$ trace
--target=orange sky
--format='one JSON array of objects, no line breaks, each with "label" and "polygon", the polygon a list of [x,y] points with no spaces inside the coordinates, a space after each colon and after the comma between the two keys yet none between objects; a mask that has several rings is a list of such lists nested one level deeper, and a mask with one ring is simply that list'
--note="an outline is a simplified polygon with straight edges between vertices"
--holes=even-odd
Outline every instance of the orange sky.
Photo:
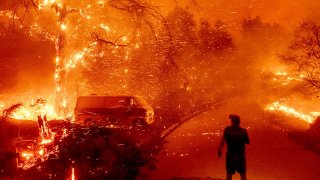
[{"label": "orange sky", "polygon": [[[190,3],[192,0],[186,0],[182,1],[178,1],[181,6],[184,7],[188,6],[192,10],[197,12],[197,17],[204,17],[208,19],[213,21],[216,19],[222,19],[230,24],[235,27],[239,26],[239,22],[244,18],[260,16],[264,22],[274,22],[282,24],[285,26],[296,26],[297,23],[302,20],[317,17],[319,17],[320,1],[314,0],[193,0],[198,2],[200,7],[196,7]],[[168,7],[174,7],[175,3],[171,0],[167,0],[159,2],[159,0],[153,0],[152,2],[159,5],[161,8],[161,10],[168,11]]]}]

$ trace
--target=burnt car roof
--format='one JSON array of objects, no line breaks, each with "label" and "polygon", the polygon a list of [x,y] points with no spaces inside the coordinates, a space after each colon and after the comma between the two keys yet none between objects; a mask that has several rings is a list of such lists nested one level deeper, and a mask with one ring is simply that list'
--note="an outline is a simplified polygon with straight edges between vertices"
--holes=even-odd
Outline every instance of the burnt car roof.
[{"label": "burnt car roof", "polygon": [[88,108],[92,109],[99,108],[97,109],[110,108],[116,108],[130,106],[131,100],[133,100],[135,104],[141,107],[147,108],[150,107],[145,101],[142,97],[136,96],[98,96],[95,95],[91,96],[79,96],[77,99],[77,103],[75,109],[75,110],[80,109]]}]

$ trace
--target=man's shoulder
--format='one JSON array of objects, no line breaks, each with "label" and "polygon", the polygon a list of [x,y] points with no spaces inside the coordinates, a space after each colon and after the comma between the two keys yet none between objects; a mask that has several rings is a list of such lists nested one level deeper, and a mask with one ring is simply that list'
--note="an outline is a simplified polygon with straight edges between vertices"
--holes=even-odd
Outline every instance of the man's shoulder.
[{"label": "man's shoulder", "polygon": [[245,132],[246,134],[247,131],[248,130],[239,126],[227,126],[225,129],[226,132],[234,131],[239,132]]},{"label": "man's shoulder", "polygon": [[241,130],[246,131],[247,131],[247,129],[242,127],[240,127]]},{"label": "man's shoulder", "polygon": [[228,131],[232,129],[232,126],[227,126],[225,129],[225,131]]},{"label": "man's shoulder", "polygon": [[247,129],[242,127],[240,127],[239,130],[244,133],[247,133]]}]

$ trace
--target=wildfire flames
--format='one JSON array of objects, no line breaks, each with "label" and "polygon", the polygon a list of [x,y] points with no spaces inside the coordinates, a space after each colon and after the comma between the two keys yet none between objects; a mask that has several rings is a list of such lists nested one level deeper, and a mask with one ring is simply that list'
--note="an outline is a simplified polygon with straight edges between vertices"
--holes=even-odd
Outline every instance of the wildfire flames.
[{"label": "wildfire flames", "polygon": [[266,109],[268,111],[277,111],[282,112],[284,113],[292,116],[307,122],[310,123],[315,122],[313,121],[317,118],[313,116],[312,117],[311,113],[309,114],[305,114],[297,111],[293,108],[286,105],[280,102],[277,101],[267,106]]},{"label": "wildfire flames", "polygon": [[73,166],[71,174],[71,180],[75,180],[75,170]]},{"label": "wildfire flames", "polygon": [[275,82],[279,83],[283,86],[286,86],[296,82],[300,83],[304,80],[305,76],[300,74],[301,75],[293,75],[285,71],[281,71],[280,70],[272,72],[273,76],[272,77],[272,81]]},{"label": "wildfire flames", "polygon": [[[14,111],[10,112],[9,117],[14,119],[21,120],[31,120],[36,121],[38,116],[41,115],[46,115],[46,116],[49,120],[53,119],[58,120],[64,118],[60,116],[59,117],[55,110],[55,106],[47,101],[48,100],[43,99],[39,98],[41,99],[31,100],[30,102],[26,101],[18,107],[12,110]],[[9,106],[3,103],[0,108],[3,111]]]},{"label": "wildfire flames", "polygon": [[[57,154],[59,150],[57,145],[55,144],[55,140],[61,140],[68,136],[67,129],[58,130],[63,134],[59,137],[55,136],[57,132],[53,132],[49,126],[47,118],[50,120],[57,120],[61,119],[54,110],[54,106],[49,104],[48,104],[47,100],[41,99],[33,100],[29,103],[22,104],[22,103],[15,104],[8,108],[3,110],[3,118],[10,118],[15,119],[19,121],[33,121],[37,122],[38,126],[38,136],[37,140],[33,141],[29,140],[23,140],[20,136],[20,140],[16,141],[20,144],[24,142],[30,142],[29,144],[17,145],[18,151],[20,155],[18,167],[19,168],[26,170],[31,168],[38,164],[47,160],[51,154]],[[4,104],[2,108],[6,107]]]},{"label": "wildfire flames", "polygon": [[44,126],[39,128],[39,137],[37,143],[32,146],[23,147],[26,149],[22,149],[19,153],[22,159],[18,165],[19,168],[26,170],[33,167],[38,164],[45,161],[49,158],[50,155],[58,154],[59,150],[58,146],[56,145],[54,141],[57,140],[61,141],[63,139],[68,136],[67,131],[67,129],[62,129],[63,133],[61,137],[58,137],[61,139],[56,139],[56,134],[55,132],[51,132],[51,130],[45,123]]},{"label": "wildfire flames", "polygon": [[[308,123],[313,123],[317,117],[318,113],[316,112],[305,113],[297,111],[294,107],[292,107],[286,103],[282,101],[284,100],[280,100],[272,103],[266,106],[265,109],[266,111],[281,112],[285,114],[299,119]],[[294,76],[287,72],[283,71],[277,71],[273,73],[273,76],[272,81],[274,82],[278,82],[282,85],[280,86],[283,87],[297,82],[299,83],[303,81],[305,77],[304,75],[296,75]]]},{"label": "wildfire flames", "polygon": [[[277,9],[276,13],[259,14],[254,8],[256,1],[250,2],[250,7],[246,7],[248,3],[234,3],[242,5],[240,9],[225,8],[223,1],[210,3],[192,0],[184,2],[176,1],[112,0],[28,0],[12,2],[8,0],[0,1],[0,31],[4,49],[0,49],[1,61],[0,72],[5,72],[0,82],[1,88],[0,109],[3,113],[0,126],[5,130],[20,129],[10,135],[1,135],[12,147],[8,151],[15,152],[19,159],[18,169],[29,170],[58,154],[65,141],[77,137],[87,137],[91,127],[90,122],[97,120],[88,116],[84,121],[88,120],[90,128],[80,125],[81,130],[89,130],[84,133],[76,133],[77,124],[74,123],[72,108],[76,97],[89,94],[126,95],[144,95],[155,110],[157,125],[162,126],[158,131],[175,129],[173,125],[181,125],[186,122],[185,117],[214,108],[219,108],[231,98],[235,101],[244,98],[240,95],[251,96],[247,101],[259,102],[252,96],[261,91],[260,103],[270,99],[279,100],[265,106],[265,111],[280,113],[313,124],[320,112],[308,112],[305,106],[303,111],[290,103],[280,100],[289,93],[291,98],[302,91],[296,86],[308,81],[310,74],[317,79],[319,75],[319,33],[315,33],[317,42],[314,46],[311,38],[310,43],[296,47],[293,52],[309,60],[316,54],[315,68],[304,72],[302,67],[298,71],[291,68],[289,63],[282,60],[286,57],[285,48],[291,47],[289,41],[293,36],[292,26],[297,27],[294,23],[281,23],[285,18],[279,17],[283,9]],[[123,143],[115,144],[113,139],[105,143],[105,137],[99,139],[92,135],[92,139],[97,140],[88,149],[101,148],[100,141],[108,145],[101,153],[105,155],[113,145],[122,151]],[[68,170],[67,177],[73,180],[81,176],[82,167],[76,166],[77,161],[67,156],[66,161],[73,161]],[[117,117],[99,118],[99,120],[118,121]],[[20,135],[20,130],[24,125],[28,135]],[[301,51],[301,47],[311,49],[313,53]],[[72,146],[65,146],[73,152],[65,156],[76,153]],[[135,114],[130,112],[120,119],[128,120],[127,115]],[[281,1],[285,7],[298,3],[285,3]],[[113,128],[110,132],[120,129],[122,134],[123,128]],[[34,132],[28,132],[29,124]],[[23,94],[28,97],[21,97],[15,94]],[[57,121],[58,126],[50,126]],[[104,125],[99,131],[107,129]],[[249,19],[255,13],[257,17]],[[110,127],[119,127],[111,123]],[[314,33],[317,26],[312,26]],[[103,132],[109,135],[115,133]]]},{"label": "wildfire flames", "polygon": [[56,113],[55,114],[54,106],[50,105],[46,105],[41,108],[36,110],[32,109],[34,108],[28,107],[22,107],[18,109],[20,110],[15,111],[11,116],[11,118],[21,120],[27,119],[30,120],[36,120],[36,117],[40,114],[45,114],[51,119],[55,119],[58,117]]}]

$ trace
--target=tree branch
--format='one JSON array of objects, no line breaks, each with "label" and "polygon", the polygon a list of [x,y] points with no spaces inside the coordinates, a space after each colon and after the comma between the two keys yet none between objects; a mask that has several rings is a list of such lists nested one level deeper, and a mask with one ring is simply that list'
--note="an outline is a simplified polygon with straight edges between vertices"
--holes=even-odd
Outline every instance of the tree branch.
[{"label": "tree branch", "polygon": [[99,36],[97,33],[92,33],[92,35],[96,42],[105,44],[109,44],[114,46],[123,47],[127,45],[121,44],[117,44],[117,41],[122,37],[124,36],[121,36],[114,42],[107,40],[104,39],[100,37]]}]

